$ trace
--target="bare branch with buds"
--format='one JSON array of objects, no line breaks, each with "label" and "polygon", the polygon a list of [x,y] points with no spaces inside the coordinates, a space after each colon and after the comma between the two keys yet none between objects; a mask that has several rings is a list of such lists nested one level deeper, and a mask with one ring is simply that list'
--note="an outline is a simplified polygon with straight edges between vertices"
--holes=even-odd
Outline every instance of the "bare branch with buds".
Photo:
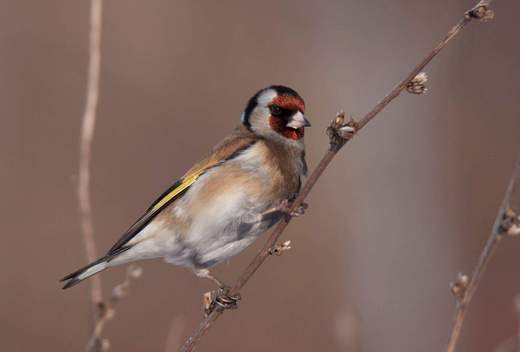
[{"label": "bare branch with buds", "polygon": [[462,300],[465,294],[469,281],[469,277],[463,273],[459,273],[455,282],[450,283],[450,288],[451,292],[455,298],[460,301],[461,300]]},{"label": "bare branch with buds", "polygon": [[453,325],[446,349],[447,352],[454,352],[459,338],[464,321],[467,309],[478,286],[482,278],[484,272],[501,240],[507,235],[515,235],[519,225],[519,220],[516,214],[518,210],[513,209],[520,201],[520,195],[515,192],[520,186],[520,155],[519,155],[510,181],[490,235],[486,243],[470,278],[464,275],[459,274],[459,278],[456,283],[451,285],[451,291],[458,299]]},{"label": "bare branch with buds", "polygon": [[347,122],[345,122],[345,113],[342,111],[337,113],[335,119],[331,121],[331,123],[327,129],[326,132],[329,138],[330,142],[331,149],[335,150],[339,150],[347,141],[353,138],[358,129],[358,125],[351,116],[349,117]]},{"label": "bare branch with buds", "polygon": [[[228,296],[236,295],[249,280],[268,257],[291,220],[293,211],[302,204],[309,193],[337,153],[352,137],[364,127],[389,104],[405,90],[409,89],[423,93],[425,89],[424,85],[426,76],[420,74],[424,69],[439,52],[468,24],[474,19],[482,20],[489,19],[492,13],[489,9],[489,1],[481,1],[473,8],[465,13],[463,17],[417,65],[405,78],[401,81],[359,121],[350,120],[345,124],[345,113],[338,113],[336,117],[327,130],[330,141],[330,147],[312,173],[296,198],[290,205],[289,215],[280,221],[275,227],[261,251],[257,254],[238,279],[234,286],[227,292]],[[187,339],[180,350],[184,352],[192,351],[203,336],[213,325],[216,320],[222,315],[225,309],[219,306],[215,306],[210,313],[206,315],[192,335]]]},{"label": "bare branch with buds", "polygon": [[417,75],[409,82],[408,83],[406,88],[409,93],[418,95],[426,93],[428,89],[427,89],[426,85],[425,85],[428,80],[428,75],[424,72],[422,72]]},{"label": "bare branch with buds", "polygon": [[141,267],[133,265],[129,265],[126,271],[126,275],[124,281],[114,287],[108,303],[102,301],[98,304],[97,309],[98,314],[95,321],[93,332],[88,341],[86,351],[107,351],[110,346],[109,340],[102,337],[103,330],[107,322],[113,319],[116,313],[116,305],[124,298],[128,296],[130,287],[133,282],[134,281],[142,276],[143,269]]},{"label": "bare branch with buds", "polygon": [[476,19],[482,21],[488,21],[494,19],[494,11],[490,9],[489,8],[491,1],[492,0],[483,0],[472,9],[467,12],[466,12],[465,16],[468,18]]},{"label": "bare branch with buds", "polygon": [[500,229],[499,230],[501,234],[505,234],[511,236],[515,236],[520,234],[520,218],[513,209],[509,208],[504,212],[502,221],[500,225]]}]

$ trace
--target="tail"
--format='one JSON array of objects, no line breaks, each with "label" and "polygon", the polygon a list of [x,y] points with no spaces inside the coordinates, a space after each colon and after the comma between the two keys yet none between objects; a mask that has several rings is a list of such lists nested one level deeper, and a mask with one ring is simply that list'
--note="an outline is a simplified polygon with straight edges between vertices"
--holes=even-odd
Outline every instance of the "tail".
[{"label": "tail", "polygon": [[111,258],[109,256],[105,256],[74,272],[66,276],[59,281],[66,282],[62,289],[66,289],[76,285],[85,279],[97,273],[106,269],[108,262]]}]

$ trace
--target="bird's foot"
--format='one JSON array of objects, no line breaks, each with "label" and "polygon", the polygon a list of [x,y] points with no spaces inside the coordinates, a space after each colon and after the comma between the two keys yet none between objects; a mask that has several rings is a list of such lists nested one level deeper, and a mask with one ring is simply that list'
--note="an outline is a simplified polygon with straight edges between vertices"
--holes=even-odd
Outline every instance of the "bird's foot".
[{"label": "bird's foot", "polygon": [[292,205],[292,201],[288,199],[283,199],[281,201],[268,211],[268,212],[272,213],[273,212],[281,212],[291,217],[297,217],[303,215],[308,207],[308,204],[303,202],[295,208],[296,209],[291,210]]},{"label": "bird's foot", "polygon": [[238,307],[238,303],[241,299],[241,295],[237,293],[238,294],[230,294],[230,288],[226,286],[223,286],[218,289],[208,292],[204,294],[204,312],[206,317],[212,313],[216,308],[223,309],[235,309]]},{"label": "bird's foot", "polygon": [[303,202],[298,206],[297,206],[295,210],[294,210],[289,214],[293,217],[297,217],[305,214],[306,209],[309,207],[308,204],[308,203]]},{"label": "bird's foot", "polygon": [[213,276],[209,270],[204,268],[205,269],[198,269],[194,271],[196,276],[201,278],[205,278],[212,281],[214,283],[219,287],[225,287],[225,285],[219,280],[214,276]]}]

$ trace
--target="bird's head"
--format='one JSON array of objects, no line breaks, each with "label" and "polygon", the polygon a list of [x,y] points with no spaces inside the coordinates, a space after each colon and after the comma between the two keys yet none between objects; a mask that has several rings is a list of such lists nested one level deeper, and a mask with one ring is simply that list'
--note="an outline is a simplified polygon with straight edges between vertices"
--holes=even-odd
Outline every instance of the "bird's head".
[{"label": "bird's head", "polygon": [[292,143],[296,142],[300,144],[304,134],[304,128],[310,126],[310,123],[304,115],[305,107],[305,103],[298,93],[292,89],[284,86],[274,85],[263,89],[258,92],[250,99],[242,116],[242,122],[244,126],[254,133],[266,138],[276,139]]}]

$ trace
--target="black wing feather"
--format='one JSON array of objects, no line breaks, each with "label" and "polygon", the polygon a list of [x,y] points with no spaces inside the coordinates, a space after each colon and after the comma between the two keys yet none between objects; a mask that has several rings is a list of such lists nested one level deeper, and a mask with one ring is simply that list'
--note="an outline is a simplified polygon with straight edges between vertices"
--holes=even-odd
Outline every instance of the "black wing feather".
[{"label": "black wing feather", "polygon": [[190,187],[187,188],[174,197],[163,206],[159,209],[153,211],[154,206],[162,199],[177,187],[182,184],[183,179],[179,179],[170,187],[157,198],[147,210],[124,234],[110,249],[107,254],[109,256],[114,256],[125,250],[130,248],[130,246],[124,246],[128,242],[136,235],[165,207],[183,195]]},{"label": "black wing feather", "polygon": [[[186,178],[182,178],[178,180],[169,188],[158,197],[147,210],[144,215],[139,218],[125,233],[110,249],[106,255],[111,259],[121,252],[131,248],[127,243],[135,236],[146,226],[153,220],[153,218],[167,206],[182,196],[191,186],[189,186],[160,207],[161,208],[155,209],[156,204],[178,187],[181,186]],[[222,164],[224,162],[235,158],[254,144],[257,140],[253,140],[239,148],[225,158],[203,170],[199,175],[199,177],[212,168]]]}]

